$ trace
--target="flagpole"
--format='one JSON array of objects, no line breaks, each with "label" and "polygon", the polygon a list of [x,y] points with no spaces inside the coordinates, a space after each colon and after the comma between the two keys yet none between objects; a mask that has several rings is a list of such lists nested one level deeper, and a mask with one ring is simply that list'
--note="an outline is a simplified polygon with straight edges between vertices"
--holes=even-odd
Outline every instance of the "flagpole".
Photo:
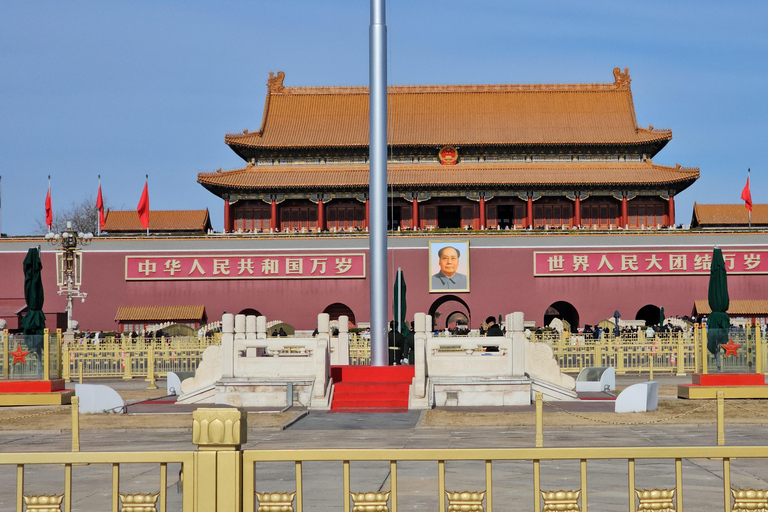
[{"label": "flagpole", "polygon": [[[751,207],[748,211],[748,226],[750,230],[751,228]],[[748,184],[750,181],[750,173],[751,169],[749,167],[748,169]],[[750,200],[751,198],[751,189],[750,191]]]},{"label": "flagpole", "polygon": [[[145,177],[145,184],[148,188],[148,174],[146,174]],[[146,235],[149,236],[149,223],[148,221],[146,231]]]},{"label": "flagpole", "polygon": [[[48,206],[52,203],[51,196],[51,178],[48,174],[48,189],[46,201],[46,223],[50,234],[52,231],[52,209]],[[47,222],[48,212],[49,207],[51,211],[51,222],[50,224]]]},{"label": "flagpole", "polygon": [[[100,218],[100,211],[98,208],[98,197],[97,199],[97,217],[96,221],[97,227],[97,236],[100,236],[101,232],[100,231],[100,223],[101,225]],[[100,174],[98,175],[99,189],[99,196],[101,193],[101,189]]]}]

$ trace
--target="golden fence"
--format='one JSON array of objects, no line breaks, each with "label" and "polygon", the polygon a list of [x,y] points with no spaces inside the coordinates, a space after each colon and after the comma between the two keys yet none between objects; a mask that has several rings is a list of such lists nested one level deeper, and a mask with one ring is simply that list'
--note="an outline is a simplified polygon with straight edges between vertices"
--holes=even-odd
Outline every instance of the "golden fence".
[{"label": "golden fence", "polygon": [[[617,374],[658,372],[684,375],[695,372],[706,373],[718,367],[717,358],[706,350],[706,328],[698,325],[686,332],[659,332],[650,338],[646,338],[645,329],[615,337],[612,332],[604,332],[596,340],[592,335],[548,332],[541,335],[532,333],[530,341],[550,343],[563,372],[577,372],[586,367],[601,367],[614,366]],[[720,366],[723,371],[754,373],[762,373],[767,370],[768,340],[763,338],[759,325],[731,330],[730,339],[737,345],[741,345],[735,356],[720,357]]]},{"label": "golden fence", "polygon": [[149,377],[151,372],[156,376],[164,376],[169,372],[194,372],[201,361],[203,352],[213,342],[208,337],[200,340],[159,341],[148,343],[142,341],[138,343],[125,342],[112,344],[84,345],[74,345],[70,347],[64,347],[64,360],[69,362],[64,365],[63,378],[71,380],[79,378],[104,377],[130,379],[134,377]]},{"label": "golden fence", "polygon": [[[105,377],[130,379],[134,377],[149,377],[152,369],[154,376],[164,376],[169,372],[193,372],[201,360],[203,351],[210,345],[220,344],[221,337],[121,338],[106,338],[95,344],[78,340],[72,345],[61,346],[61,332],[50,333],[47,342],[53,350],[40,352],[37,348],[46,342],[44,337],[11,335],[4,331],[1,337],[0,376],[5,379],[28,379],[43,378],[46,368],[52,378],[76,379],[80,378]],[[705,373],[717,369],[718,360],[706,350],[706,328],[696,326],[687,332],[661,332],[648,339],[643,330],[615,337],[612,332],[605,332],[597,339],[590,335],[551,331],[531,334],[530,341],[550,343],[562,371],[575,374],[584,368],[613,366],[618,374],[655,372],[682,375],[698,372]],[[720,358],[720,369],[731,372],[762,373],[768,371],[768,339],[763,336],[759,327],[749,326],[732,330],[730,338],[734,344],[741,345],[734,356]],[[370,365],[370,340],[359,334],[350,334],[350,365]],[[17,356],[26,352],[24,364]]]},{"label": "golden fence", "polygon": [[[768,509],[768,446],[724,446],[721,397],[718,401],[718,446],[543,447],[539,396],[537,400],[536,446],[525,448],[240,450],[247,441],[247,415],[242,409],[199,409],[193,413],[192,440],[198,451],[154,452],[77,452],[65,453],[0,453],[0,467],[16,468],[15,490],[10,482],[12,473],[0,470],[0,501],[15,502],[16,511],[72,512],[74,502],[78,509],[130,512],[204,511],[209,512],[301,512],[305,511],[397,512],[398,508],[457,512],[461,511],[492,512],[496,503],[499,509],[545,511],[628,510],[683,511],[683,505],[692,510],[755,511]],[[176,482],[180,493],[168,492]]]},{"label": "golden fence", "polygon": [[0,331],[0,377],[4,380],[45,380],[61,378],[62,372],[61,330],[52,333],[46,328],[43,335],[9,334],[7,330]]}]

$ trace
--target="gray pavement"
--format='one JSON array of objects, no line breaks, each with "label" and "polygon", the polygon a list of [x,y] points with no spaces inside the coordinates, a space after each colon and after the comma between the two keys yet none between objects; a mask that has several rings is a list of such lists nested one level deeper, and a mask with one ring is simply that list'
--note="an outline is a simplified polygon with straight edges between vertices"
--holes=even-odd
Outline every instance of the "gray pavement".
[{"label": "gray pavement", "polygon": [[[312,412],[287,429],[249,429],[246,450],[295,449],[395,448],[399,449],[508,448],[534,446],[534,427],[422,427],[419,412],[396,414],[329,414]],[[545,414],[544,443],[547,447],[650,446],[715,446],[716,430],[714,422],[700,425],[678,425],[667,423],[640,425],[546,426]],[[190,429],[82,430],[81,451],[137,451],[194,450]],[[589,506],[594,510],[623,511],[628,509],[627,460],[590,461],[587,466]],[[685,508],[717,511],[723,508],[722,461],[693,459],[683,461]],[[495,510],[533,510],[532,464],[529,460],[493,463],[493,497]],[[398,508],[404,510],[437,510],[437,462],[398,462]],[[342,464],[315,462],[303,464],[305,510],[326,511],[342,509]],[[73,468],[75,496],[73,510],[108,510],[112,468],[106,464]],[[69,431],[0,431],[0,457],[7,452],[67,451],[71,448]],[[353,492],[390,490],[391,480],[388,462],[353,462],[350,469]],[[484,461],[446,462],[446,486],[448,490],[485,490]],[[295,469],[292,463],[258,463],[256,467],[256,491],[293,491]],[[542,467],[542,489],[577,489],[580,485],[578,461],[543,462]],[[733,460],[731,481],[734,487],[768,489],[768,465],[765,460]],[[667,460],[637,462],[637,488],[674,487],[674,461]],[[131,465],[121,469],[120,484],[122,492],[157,491],[160,470],[154,465]],[[45,466],[25,469],[25,492],[62,492],[63,469]],[[727,445],[768,446],[768,430],[762,425],[728,425],[726,421],[726,441]],[[0,510],[14,509],[15,467],[0,466]],[[170,464],[168,474],[168,510],[180,510],[180,495],[175,491],[179,466]],[[144,389],[145,381],[118,382],[116,389]],[[691,378],[659,377],[663,386],[687,381]],[[642,377],[621,377],[619,385],[646,380]],[[524,411],[508,410],[509,414],[531,414],[531,409]]]}]

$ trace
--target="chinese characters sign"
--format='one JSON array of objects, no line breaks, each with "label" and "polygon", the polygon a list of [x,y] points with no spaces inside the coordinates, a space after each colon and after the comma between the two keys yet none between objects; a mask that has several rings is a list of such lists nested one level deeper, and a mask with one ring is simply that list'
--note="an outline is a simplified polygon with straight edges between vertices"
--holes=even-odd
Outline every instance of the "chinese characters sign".
[{"label": "chinese characters sign", "polygon": [[[621,275],[686,275],[709,274],[711,266],[712,250],[693,251],[689,250],[676,251],[672,250],[629,250],[625,251],[534,251],[534,276]],[[722,250],[728,274],[768,274],[768,250]]]},{"label": "chinese characters sign", "polygon": [[245,253],[236,255],[205,255],[201,256],[177,255],[125,256],[125,280],[167,280],[244,279],[324,279],[347,278],[365,278],[366,262],[364,253],[300,254],[250,254]]}]

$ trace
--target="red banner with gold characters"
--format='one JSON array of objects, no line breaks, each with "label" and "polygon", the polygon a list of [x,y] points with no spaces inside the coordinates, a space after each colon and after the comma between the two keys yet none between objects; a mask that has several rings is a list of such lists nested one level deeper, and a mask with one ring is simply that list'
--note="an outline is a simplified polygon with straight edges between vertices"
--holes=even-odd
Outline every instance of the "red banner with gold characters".
[{"label": "red banner with gold characters", "polygon": [[125,257],[125,277],[127,281],[146,280],[194,280],[271,279],[362,279],[366,277],[366,260],[365,253],[313,253],[291,254],[244,254],[208,255],[146,255]]},{"label": "red banner with gold characters", "polygon": [[[534,251],[534,275],[543,277],[593,275],[603,276],[654,275],[692,275],[709,274],[711,266],[712,249],[698,251],[665,249],[660,250],[560,251]],[[722,249],[728,274],[768,274],[768,249],[736,249],[732,250]]]}]

